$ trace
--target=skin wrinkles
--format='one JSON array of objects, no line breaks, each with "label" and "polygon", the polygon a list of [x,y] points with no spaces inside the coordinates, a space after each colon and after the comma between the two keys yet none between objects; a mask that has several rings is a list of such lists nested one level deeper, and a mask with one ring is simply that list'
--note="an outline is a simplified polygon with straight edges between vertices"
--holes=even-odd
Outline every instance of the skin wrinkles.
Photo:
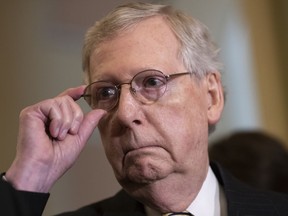
[{"label": "skin wrinkles", "polygon": [[[122,128],[126,128],[121,131],[126,135],[121,136],[119,143],[121,143],[121,145],[123,152],[123,163],[124,165],[125,157],[126,153],[136,149],[141,150],[141,148],[150,146],[162,148],[166,151],[170,151],[168,150],[165,144],[165,140],[159,141],[157,139],[150,141],[145,138],[141,137],[141,135],[140,131],[131,129],[131,128],[124,127]],[[166,94],[164,94],[168,96],[163,96],[158,102],[157,104],[160,104],[159,110],[161,110],[164,106],[168,105],[166,103],[167,98],[169,99],[169,93],[170,94],[174,93],[173,89],[175,89],[175,86],[173,86],[173,81],[171,81],[168,86],[172,91],[167,90]],[[117,134],[113,134],[114,129],[116,132],[118,127],[121,127],[117,123],[117,121],[112,121],[110,125],[114,125],[110,128],[113,128],[111,134],[110,132],[110,136],[114,136]],[[155,122],[155,124],[161,125],[163,125],[159,127],[160,129],[165,126],[167,119],[165,122],[165,116],[162,121],[161,117],[159,121]],[[158,132],[160,135],[156,137],[161,137],[165,136],[166,130],[162,130]],[[180,103],[178,102],[179,100],[177,96],[174,100],[169,100],[170,102],[171,103]],[[138,160],[134,160],[140,155],[139,151],[138,154],[134,154],[135,158],[131,162],[131,164],[136,161]],[[103,118],[106,120],[100,120],[103,121],[110,121],[104,118],[108,118],[112,116],[113,115],[107,115],[107,116]],[[172,156],[172,160],[176,160],[177,162],[177,158],[173,157],[173,152],[170,153],[171,154],[172,153],[171,158]],[[181,80],[180,81],[177,86],[181,86]],[[172,116],[174,115],[175,117],[175,113],[168,114]],[[183,91],[187,91],[187,89],[183,87]],[[128,93],[130,98],[130,91],[129,94],[127,90],[127,95]],[[166,158],[163,162],[167,162]],[[145,150],[140,153],[145,153]],[[149,115],[147,115],[147,118],[149,118]],[[185,79],[184,76],[182,79]],[[150,120],[153,121],[153,119]],[[144,149],[147,150],[147,148]],[[191,85],[190,83],[189,86]]]},{"label": "skin wrinkles", "polygon": [[[98,125],[106,155],[114,171],[116,178],[126,191],[142,202],[155,209],[168,210],[180,210],[186,207],[196,196],[207,174],[208,164],[207,148],[208,144],[208,124],[210,120],[207,113],[212,96],[208,89],[210,85],[205,78],[199,79],[195,76],[181,76],[169,81],[164,95],[157,102],[150,104],[143,104],[135,99],[130,93],[128,85],[122,86],[118,106],[103,117]],[[174,34],[162,19],[158,17],[154,17],[141,22],[127,33],[108,42],[104,42],[91,57],[91,80],[102,79],[111,79],[123,82],[130,81],[134,75],[144,69],[157,69],[162,71],[166,74],[185,72],[187,70],[178,58],[179,44]],[[187,184],[196,186],[187,188]],[[152,201],[157,199],[157,205]],[[176,191],[178,195],[174,196]]]}]

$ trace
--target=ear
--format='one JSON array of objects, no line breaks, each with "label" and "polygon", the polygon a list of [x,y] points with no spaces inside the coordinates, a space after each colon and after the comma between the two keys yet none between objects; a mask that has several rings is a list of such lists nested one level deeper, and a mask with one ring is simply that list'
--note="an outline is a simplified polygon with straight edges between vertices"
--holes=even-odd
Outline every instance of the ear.
[{"label": "ear", "polygon": [[221,116],[224,106],[224,93],[221,81],[221,74],[217,71],[213,72],[211,72],[206,76],[207,82],[208,106],[207,114],[208,120],[209,125],[215,125],[219,120]]}]

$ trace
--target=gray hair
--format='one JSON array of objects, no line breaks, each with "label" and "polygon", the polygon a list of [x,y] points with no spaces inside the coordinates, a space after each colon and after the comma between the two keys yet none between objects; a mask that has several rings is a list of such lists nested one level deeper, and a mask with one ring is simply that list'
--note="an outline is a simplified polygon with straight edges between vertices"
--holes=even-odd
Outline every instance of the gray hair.
[{"label": "gray hair", "polygon": [[181,11],[166,5],[157,5],[146,3],[139,3],[134,2],[117,7],[101,20],[97,22],[87,31],[84,42],[83,51],[83,70],[85,74],[85,79],[87,82],[91,82],[89,69],[90,65],[90,58],[92,53],[102,42],[111,40],[117,37],[122,32],[133,27],[138,23],[148,18],[155,16],[162,16],[166,22],[174,33],[180,44],[179,59],[183,61],[184,66],[190,71],[195,73],[200,78],[212,71],[220,71],[222,65],[219,61],[219,50],[211,39],[207,28],[197,20],[187,15]]}]

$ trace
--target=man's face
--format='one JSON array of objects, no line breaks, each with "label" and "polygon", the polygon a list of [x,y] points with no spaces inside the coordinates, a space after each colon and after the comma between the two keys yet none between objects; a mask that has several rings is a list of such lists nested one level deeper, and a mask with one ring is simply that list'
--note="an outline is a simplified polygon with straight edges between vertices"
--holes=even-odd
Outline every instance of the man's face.
[{"label": "man's face", "polygon": [[[209,92],[209,83],[206,78],[199,80],[194,76],[184,75],[173,79],[168,82],[165,94],[158,100],[151,104],[143,104],[134,97],[129,90],[130,85],[122,85],[121,94],[118,105],[101,120],[99,128],[106,154],[118,180],[125,189],[133,185],[152,183],[158,181],[178,179],[188,179],[197,182],[202,182],[206,175],[208,164],[207,148],[208,138],[208,123],[210,122],[209,109],[213,100]],[[178,56],[179,45],[173,33],[161,18],[151,18],[142,22],[137,26],[112,40],[104,43],[92,54],[90,67],[92,81],[101,80],[108,80],[117,84],[130,81],[136,73],[148,69],[157,69],[166,74],[178,73],[187,71]]]}]

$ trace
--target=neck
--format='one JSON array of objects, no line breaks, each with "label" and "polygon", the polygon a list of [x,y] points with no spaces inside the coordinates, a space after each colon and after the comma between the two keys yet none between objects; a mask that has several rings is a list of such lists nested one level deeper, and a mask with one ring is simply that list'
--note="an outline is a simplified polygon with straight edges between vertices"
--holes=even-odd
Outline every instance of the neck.
[{"label": "neck", "polygon": [[151,208],[163,213],[168,212],[178,212],[186,210],[189,205],[191,204],[198,194],[207,175],[208,169],[208,162],[206,167],[202,168],[201,173],[196,176],[192,175],[196,172],[191,172],[185,175],[177,173],[172,174],[165,178],[148,184],[137,185],[133,184],[129,187],[125,187],[126,191],[133,197],[145,205],[149,206]]}]

